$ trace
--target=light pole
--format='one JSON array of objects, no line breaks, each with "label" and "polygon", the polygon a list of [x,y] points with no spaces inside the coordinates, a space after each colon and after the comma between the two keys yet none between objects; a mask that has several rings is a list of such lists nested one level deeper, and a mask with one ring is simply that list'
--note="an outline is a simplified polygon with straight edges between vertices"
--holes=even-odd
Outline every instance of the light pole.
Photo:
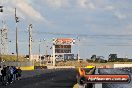
[{"label": "light pole", "polygon": [[17,24],[19,21],[19,19],[16,15],[16,7],[15,9],[15,15],[16,27],[16,48],[17,60],[18,62],[18,31]]},{"label": "light pole", "polygon": [[53,51],[53,66],[55,66],[55,47],[54,43],[52,47]]},{"label": "light pole", "polygon": [[[0,61],[4,61],[2,59],[2,48],[0,48],[0,56],[1,54],[0,58],[1,56]],[[0,6],[0,13],[3,13],[3,6]],[[2,43],[2,39],[1,41],[1,42],[0,46]],[[3,35],[1,35],[1,40],[2,38],[2,36]],[[1,29],[1,33],[2,34],[2,31]]]},{"label": "light pole", "polygon": [[29,27],[29,60],[31,61],[32,60],[31,57],[32,45],[32,32],[31,34],[32,28],[32,24],[30,24]]},{"label": "light pole", "polygon": [[53,66],[55,66],[55,60],[56,62],[55,53],[55,39],[53,39],[53,43],[52,47],[53,53],[52,51],[53,55]]},{"label": "light pole", "polygon": [[40,66],[41,64],[41,39],[39,42],[39,54]]},{"label": "light pole", "polygon": [[48,61],[48,52],[47,48],[48,48],[47,42],[44,38],[43,40],[45,45],[45,60]]},{"label": "light pole", "polygon": [[78,41],[78,57],[77,58],[79,63],[80,59],[80,46],[79,48],[80,43],[80,39],[81,38],[77,37]]}]

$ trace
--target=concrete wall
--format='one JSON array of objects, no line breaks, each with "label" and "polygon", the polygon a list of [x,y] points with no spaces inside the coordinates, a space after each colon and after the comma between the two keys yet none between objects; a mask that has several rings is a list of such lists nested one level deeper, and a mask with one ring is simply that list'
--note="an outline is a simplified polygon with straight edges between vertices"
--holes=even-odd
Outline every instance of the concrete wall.
[{"label": "concrete wall", "polygon": [[118,68],[127,67],[132,67],[132,64],[114,64],[114,68]]},{"label": "concrete wall", "polygon": [[2,62],[1,64],[0,62],[0,66],[6,65],[7,66],[14,66],[19,67],[23,70],[34,70],[34,63],[32,62]]}]

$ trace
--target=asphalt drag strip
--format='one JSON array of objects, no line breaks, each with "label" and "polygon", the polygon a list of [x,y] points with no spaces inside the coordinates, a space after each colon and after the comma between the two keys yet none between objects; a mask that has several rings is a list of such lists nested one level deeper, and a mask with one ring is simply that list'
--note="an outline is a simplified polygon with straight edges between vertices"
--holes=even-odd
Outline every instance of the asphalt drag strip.
[{"label": "asphalt drag strip", "polygon": [[[74,69],[67,69],[55,70],[56,69],[52,70],[52,71],[48,73],[44,73],[36,76],[25,78],[22,79],[18,81],[15,81],[15,82],[11,84],[6,86],[1,86],[0,84],[0,88],[73,88],[74,84],[75,86],[76,80],[76,70]],[[38,69],[37,71],[39,71]]]}]

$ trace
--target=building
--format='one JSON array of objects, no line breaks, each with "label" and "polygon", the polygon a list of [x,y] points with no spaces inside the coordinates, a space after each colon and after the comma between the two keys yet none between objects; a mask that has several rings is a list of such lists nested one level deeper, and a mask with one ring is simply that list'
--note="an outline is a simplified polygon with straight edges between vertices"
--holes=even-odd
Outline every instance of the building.
[{"label": "building", "polygon": [[127,57],[119,58],[118,59],[117,54],[110,54],[108,60],[110,62],[127,62],[128,60],[128,58]]},{"label": "building", "polygon": [[[31,55],[31,60],[37,61],[41,60],[39,58],[39,55],[38,54],[35,54]],[[26,55],[26,58],[29,59],[29,55]]]}]

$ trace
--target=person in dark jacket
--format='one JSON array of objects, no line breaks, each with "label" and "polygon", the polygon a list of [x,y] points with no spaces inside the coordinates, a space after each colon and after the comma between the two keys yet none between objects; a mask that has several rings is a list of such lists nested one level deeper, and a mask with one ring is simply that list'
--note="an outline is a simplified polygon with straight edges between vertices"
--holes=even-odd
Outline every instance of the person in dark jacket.
[{"label": "person in dark jacket", "polygon": [[0,84],[2,81],[2,75],[1,70],[2,72],[2,67],[0,65]]},{"label": "person in dark jacket", "polygon": [[12,66],[13,70],[13,81],[15,81],[16,80],[17,68],[14,66]]},{"label": "person in dark jacket", "polygon": [[17,72],[17,80],[20,80],[21,79],[21,75],[22,71],[20,68],[21,67],[18,67]]},{"label": "person in dark jacket", "polygon": [[11,66],[9,67],[10,73],[9,83],[12,83],[13,81],[13,66]]},{"label": "person in dark jacket", "polygon": [[6,85],[7,80],[6,73],[6,67],[7,66],[3,65],[3,69],[1,70],[2,78],[2,84],[5,85]]},{"label": "person in dark jacket", "polygon": [[10,79],[11,75],[10,66],[7,66],[6,69],[6,77],[7,81],[6,84],[9,84],[10,83]]}]

